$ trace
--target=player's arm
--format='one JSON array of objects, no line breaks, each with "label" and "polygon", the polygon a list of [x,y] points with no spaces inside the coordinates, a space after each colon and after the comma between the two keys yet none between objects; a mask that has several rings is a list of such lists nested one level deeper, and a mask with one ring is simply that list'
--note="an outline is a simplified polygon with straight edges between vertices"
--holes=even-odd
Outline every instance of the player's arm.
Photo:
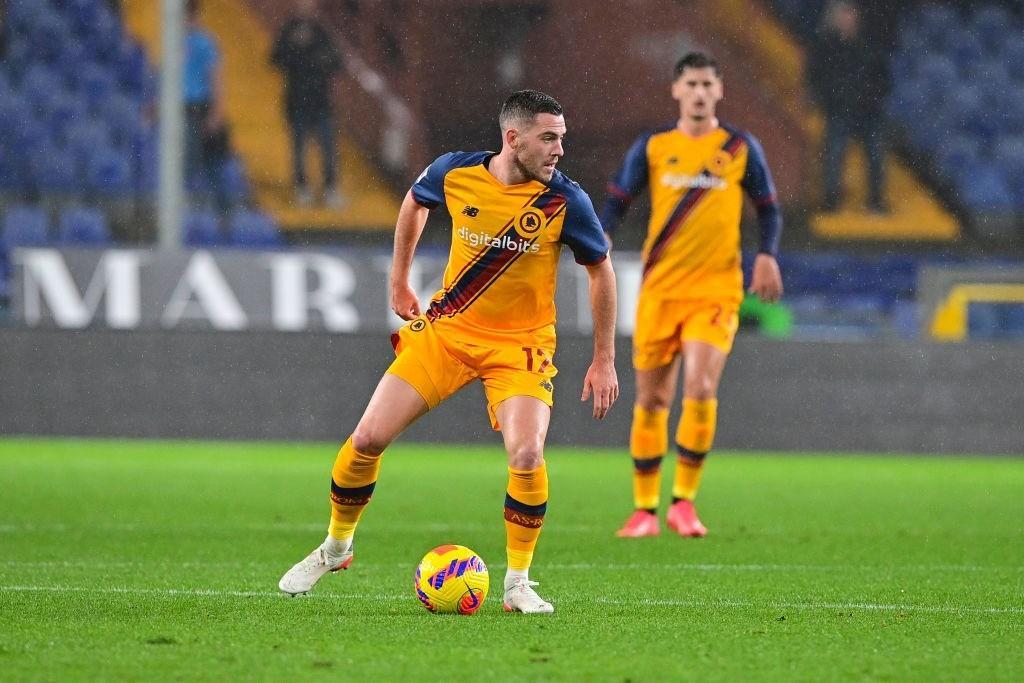
[{"label": "player's arm", "polygon": [[594,401],[593,414],[596,419],[603,419],[618,397],[619,391],[617,376],[614,364],[615,354],[614,340],[617,304],[616,299],[616,281],[609,257],[596,264],[586,266],[589,279],[589,287],[594,333],[594,345],[593,360],[585,376],[581,400],[586,402],[593,393]]},{"label": "player's arm", "polygon": [[404,320],[410,320],[420,315],[421,310],[416,292],[409,284],[409,275],[415,250],[424,228],[429,211],[445,202],[444,179],[458,155],[454,153],[448,153],[437,158],[420,174],[404,198],[396,224],[393,259],[390,280],[390,302],[392,310]]},{"label": "player's arm", "polygon": [[404,320],[410,320],[420,315],[421,311],[417,294],[409,283],[409,274],[417,244],[421,236],[430,210],[418,203],[411,189],[404,198],[396,224],[392,265],[390,277],[390,304],[393,311]]},{"label": "player's arm", "polygon": [[616,281],[609,257],[609,243],[589,197],[579,186],[574,184],[569,190],[565,221],[560,240],[570,247],[577,263],[586,267],[589,279],[590,300],[594,327],[594,351],[593,360],[585,376],[581,400],[585,402],[593,395],[594,399],[593,416],[602,420],[619,395],[618,381],[614,365],[615,350],[614,345],[616,310]]},{"label": "player's arm", "polygon": [[749,291],[753,293],[765,302],[775,302],[781,297],[783,290],[781,274],[777,261],[777,256],[782,229],[781,209],[777,198],[773,181],[761,145],[753,136],[747,135],[748,151],[747,168],[741,184],[756,207],[760,231],[760,245],[753,266]]},{"label": "player's arm", "polygon": [[613,234],[618,227],[625,212],[635,197],[641,193],[648,180],[647,145],[650,135],[646,133],[636,140],[627,152],[621,167],[608,183],[606,199],[599,215],[600,222],[610,246]]}]

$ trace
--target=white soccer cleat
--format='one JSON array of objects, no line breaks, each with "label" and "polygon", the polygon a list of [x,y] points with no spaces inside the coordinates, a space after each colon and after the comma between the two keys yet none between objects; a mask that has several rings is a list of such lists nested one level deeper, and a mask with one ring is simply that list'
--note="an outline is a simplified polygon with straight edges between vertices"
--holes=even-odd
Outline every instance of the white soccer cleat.
[{"label": "white soccer cleat", "polygon": [[517,578],[504,590],[503,606],[505,612],[519,612],[527,614],[546,614],[553,613],[554,609],[553,605],[543,600],[532,587],[540,584],[523,578]]},{"label": "white soccer cleat", "polygon": [[331,555],[321,546],[314,550],[304,559],[292,567],[279,581],[279,589],[283,592],[292,596],[309,592],[321,577],[328,572],[335,572],[349,568],[353,560],[353,551],[351,547],[340,556]]}]

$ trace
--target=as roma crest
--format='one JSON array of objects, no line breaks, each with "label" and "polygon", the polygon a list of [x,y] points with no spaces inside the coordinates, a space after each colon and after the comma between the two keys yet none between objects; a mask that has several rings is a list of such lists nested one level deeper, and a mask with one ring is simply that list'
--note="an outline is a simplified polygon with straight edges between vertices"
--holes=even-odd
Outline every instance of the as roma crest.
[{"label": "as roma crest", "polygon": [[542,227],[544,223],[545,217],[542,211],[534,208],[527,208],[518,217],[517,229],[520,234],[526,236],[531,236],[537,233]]},{"label": "as roma crest", "polygon": [[724,150],[718,150],[711,159],[708,164],[708,169],[712,174],[720,176],[724,174],[729,165],[733,160],[733,156]]}]

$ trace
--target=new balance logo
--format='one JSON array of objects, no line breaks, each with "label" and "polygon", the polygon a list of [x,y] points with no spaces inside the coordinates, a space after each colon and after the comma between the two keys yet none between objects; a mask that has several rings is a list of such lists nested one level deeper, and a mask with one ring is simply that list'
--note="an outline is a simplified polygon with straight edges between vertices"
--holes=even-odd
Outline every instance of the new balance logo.
[{"label": "new balance logo", "polygon": [[473,206],[467,205],[462,211],[461,213],[471,218],[474,218],[478,216],[479,210],[478,208]]}]

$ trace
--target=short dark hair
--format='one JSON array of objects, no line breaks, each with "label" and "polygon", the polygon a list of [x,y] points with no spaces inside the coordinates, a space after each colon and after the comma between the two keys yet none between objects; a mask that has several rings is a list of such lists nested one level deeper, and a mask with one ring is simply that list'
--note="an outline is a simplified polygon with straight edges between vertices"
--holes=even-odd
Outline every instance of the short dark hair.
[{"label": "short dark hair", "polygon": [[542,113],[552,114],[558,116],[563,114],[562,106],[552,97],[536,90],[521,90],[513,93],[504,101],[499,114],[499,125],[503,131],[513,126],[513,122],[522,121],[532,121],[535,116]]},{"label": "short dark hair", "polygon": [[717,61],[709,55],[703,52],[694,51],[688,53],[678,60],[674,67],[673,76],[673,80],[678,79],[687,68],[693,68],[697,69],[704,68],[712,68],[717,76],[721,75]]},{"label": "short dark hair", "polygon": [[200,0],[187,0],[186,2],[185,9],[186,17],[190,19],[197,17],[200,11]]}]

